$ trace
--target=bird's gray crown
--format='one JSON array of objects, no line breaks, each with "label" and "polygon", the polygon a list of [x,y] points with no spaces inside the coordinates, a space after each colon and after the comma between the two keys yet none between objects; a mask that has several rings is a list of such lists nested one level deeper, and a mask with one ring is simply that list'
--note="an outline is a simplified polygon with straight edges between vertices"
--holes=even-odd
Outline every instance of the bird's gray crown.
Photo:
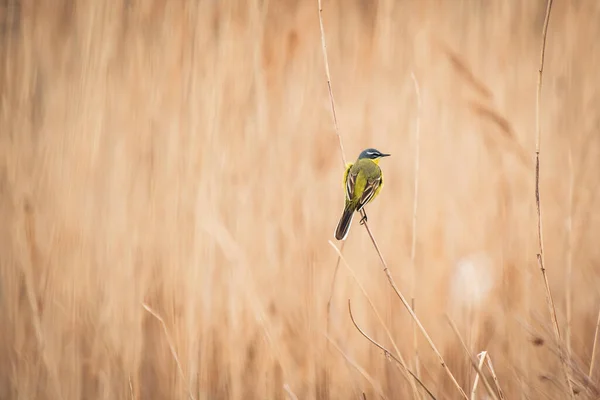
[{"label": "bird's gray crown", "polygon": [[372,148],[368,148],[368,149],[363,150],[360,154],[358,158],[361,159],[365,158],[370,159],[375,159],[388,156],[390,155],[382,153],[376,149]]}]

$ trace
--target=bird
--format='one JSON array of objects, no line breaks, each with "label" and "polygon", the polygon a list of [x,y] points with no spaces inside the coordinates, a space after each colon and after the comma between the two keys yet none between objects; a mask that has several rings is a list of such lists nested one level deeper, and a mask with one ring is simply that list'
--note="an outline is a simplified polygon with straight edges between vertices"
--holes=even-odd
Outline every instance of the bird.
[{"label": "bird", "polygon": [[[343,212],[335,231],[335,236],[337,240],[345,240],[354,216],[354,212],[360,212],[366,204],[374,200],[380,192],[383,186],[383,173],[379,166],[379,162],[381,158],[391,156],[373,148],[367,148],[360,153],[357,159],[354,163],[348,163],[346,167],[343,179],[345,194],[345,204]],[[366,213],[360,223],[366,222]]]}]

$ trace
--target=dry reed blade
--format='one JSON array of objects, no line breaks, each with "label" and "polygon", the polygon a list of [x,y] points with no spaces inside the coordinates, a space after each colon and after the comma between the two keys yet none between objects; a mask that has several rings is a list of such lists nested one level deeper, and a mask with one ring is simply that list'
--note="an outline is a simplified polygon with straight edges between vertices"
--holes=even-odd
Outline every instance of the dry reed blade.
[{"label": "dry reed blade", "polygon": [[27,255],[25,262],[21,263],[20,267],[22,275],[26,298],[31,310],[31,320],[39,354],[43,364],[46,369],[53,390],[59,399],[64,399],[63,392],[56,366],[48,357],[47,344],[42,327],[42,316],[38,302],[38,295],[35,290],[34,275],[33,267],[39,263],[39,252],[35,243],[36,235],[36,226],[32,207],[27,200],[24,207],[25,225],[25,235],[26,249],[22,252]]},{"label": "dry reed blade", "polygon": [[[365,376],[366,372],[357,363],[349,357],[341,347],[340,343],[335,341],[326,331],[324,334],[326,341],[333,346],[339,355],[340,354],[344,359],[344,365],[350,377],[350,381],[352,384],[352,389],[356,398],[358,398],[361,391],[359,385],[356,380],[353,374],[354,370],[360,373],[363,377],[369,381],[372,378]],[[328,351],[332,351],[328,345]],[[365,373],[363,375],[363,370]]]},{"label": "dry reed blade", "polygon": [[[364,332],[357,323],[352,313],[350,300],[348,300],[348,308],[350,317],[356,329],[368,340],[374,345],[383,351],[386,357],[392,358],[395,362],[404,366],[402,362],[397,358],[386,348],[382,345],[377,342]],[[417,376],[408,369],[406,370],[419,384],[427,393],[431,398],[435,400],[435,397],[430,391],[422,382]]]},{"label": "dry reed blade", "polygon": [[548,0],[546,10],[544,24],[542,30],[542,42],[540,54],[540,63],[538,73],[536,104],[536,153],[535,176],[535,195],[537,214],[538,251],[537,258],[538,264],[542,274],[545,286],[546,298],[554,329],[555,338],[559,347],[559,354],[569,393],[570,398],[573,398],[573,388],[570,373],[565,358],[561,344],[561,336],[556,311],[547,276],[545,269],[544,254],[543,235],[542,214],[539,185],[540,167],[541,128],[540,119],[540,107],[545,51],[548,26],[553,0]]},{"label": "dry reed blade", "polygon": [[571,146],[569,146],[568,158],[569,174],[569,186],[568,201],[569,215],[567,221],[567,255],[566,278],[566,283],[565,298],[567,322],[566,327],[566,339],[565,337],[568,358],[572,359],[571,339],[572,325],[571,327],[572,315],[572,260],[573,236],[572,232],[573,222],[573,198],[574,182],[573,163]]},{"label": "dry reed blade", "polygon": [[447,45],[443,41],[439,39],[435,41],[435,45],[440,48],[442,52],[446,55],[451,65],[459,75],[463,77],[479,95],[487,99],[492,99],[493,95],[491,91],[475,74],[459,54],[455,52]]},{"label": "dry reed blade", "polygon": [[189,388],[189,384],[186,377],[181,364],[176,350],[174,344],[172,337],[170,335],[165,322],[163,318],[155,311],[151,307],[144,303],[142,303],[143,308],[160,322],[161,324],[171,352],[174,359],[178,368],[178,371],[185,384],[188,389],[188,395],[190,399],[195,400],[194,396]]},{"label": "dry reed blade", "polygon": [[289,385],[287,383],[283,385],[283,388],[290,400],[298,400],[298,398],[295,394],[291,389]]},{"label": "dry reed blade", "polygon": [[[420,121],[421,117],[422,103],[419,84],[415,74],[411,71],[411,76],[414,86],[417,99],[417,119],[415,133],[415,155],[414,178],[413,210],[412,229],[411,251],[410,255],[412,275],[411,290],[411,306],[416,315],[416,273],[416,265],[415,260],[416,256],[417,218],[418,203],[419,183],[420,155]],[[413,320],[412,326],[413,328],[413,342],[415,361],[414,367],[416,375],[420,378],[420,375],[417,327]]]},{"label": "dry reed blade", "polygon": [[[337,248],[333,242],[329,241],[330,244],[335,250],[345,266],[351,274],[356,283],[363,294],[367,299],[368,302],[387,335],[398,357],[398,359],[404,370],[400,371],[404,373],[408,372],[412,376],[414,376],[409,369],[395,341],[392,336],[390,331],[364,287],[359,280],[354,271],[349,265],[341,253],[341,250]],[[418,391],[416,386],[414,380],[407,377],[414,394],[418,399]]]},{"label": "dry reed blade", "polygon": [[498,399],[487,379],[479,367],[477,362],[475,361],[473,357],[454,322],[447,314],[446,317],[452,329],[456,335],[459,340],[473,367],[481,378],[489,394],[494,400],[498,400]]}]

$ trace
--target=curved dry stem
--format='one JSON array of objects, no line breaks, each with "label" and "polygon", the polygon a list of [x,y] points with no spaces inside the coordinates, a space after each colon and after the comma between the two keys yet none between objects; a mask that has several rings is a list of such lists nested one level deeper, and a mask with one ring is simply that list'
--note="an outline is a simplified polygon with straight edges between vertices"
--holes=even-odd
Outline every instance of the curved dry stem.
[{"label": "curved dry stem", "polygon": [[351,303],[348,299],[348,308],[350,317],[356,329],[368,340],[374,345],[383,351],[386,356],[392,359],[397,363],[403,366],[405,369],[414,379],[427,393],[432,399],[436,399],[434,395],[431,392],[414,373],[404,366],[404,363],[394,356],[390,351],[380,344],[373,339],[361,329],[355,320],[351,308]]},{"label": "curved dry stem", "polygon": [[377,385],[376,381],[368,374],[366,370],[359,365],[347,355],[333,339],[326,335],[327,340],[334,346],[339,353],[343,356],[347,363],[356,369],[356,371],[360,373],[371,385],[377,392],[382,399],[387,399],[383,392],[381,388]]}]

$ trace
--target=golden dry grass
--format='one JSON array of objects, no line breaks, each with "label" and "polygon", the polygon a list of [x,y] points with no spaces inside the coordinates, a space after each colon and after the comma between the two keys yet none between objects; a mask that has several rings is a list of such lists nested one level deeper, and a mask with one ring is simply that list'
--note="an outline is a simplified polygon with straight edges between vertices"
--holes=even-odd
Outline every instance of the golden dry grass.
[{"label": "golden dry grass", "polygon": [[[399,370],[353,328],[346,307],[350,297],[358,324],[375,339],[391,348],[390,340],[348,270],[340,266],[328,335],[326,306],[337,255],[329,244],[342,207],[342,163],[331,119],[321,49],[316,1],[126,1],[118,2],[6,0],[0,4],[0,316],[0,399],[284,399],[293,393],[300,399],[389,398],[412,398],[410,386]],[[349,160],[371,145],[394,155],[382,161],[387,186],[369,209],[369,223],[399,287],[407,296],[412,290],[411,248],[414,157],[417,103],[410,71],[419,79],[422,101],[415,296],[418,315],[464,390],[469,394],[475,374],[444,314],[450,315],[473,354],[487,350],[507,399],[567,398],[538,267],[534,189],[535,97],[544,1],[324,1],[324,20],[340,128]],[[598,185],[600,162],[600,47],[600,2],[556,0],[549,27],[542,101],[541,186],[547,271],[563,337],[570,337],[578,398],[595,398],[599,375],[586,382],[600,300]],[[383,317],[406,361],[414,368],[411,319],[391,290],[365,230],[354,221],[343,255]],[[439,399],[457,398],[457,392],[419,334],[422,379]],[[180,371],[170,348],[170,340],[180,362]]]}]

